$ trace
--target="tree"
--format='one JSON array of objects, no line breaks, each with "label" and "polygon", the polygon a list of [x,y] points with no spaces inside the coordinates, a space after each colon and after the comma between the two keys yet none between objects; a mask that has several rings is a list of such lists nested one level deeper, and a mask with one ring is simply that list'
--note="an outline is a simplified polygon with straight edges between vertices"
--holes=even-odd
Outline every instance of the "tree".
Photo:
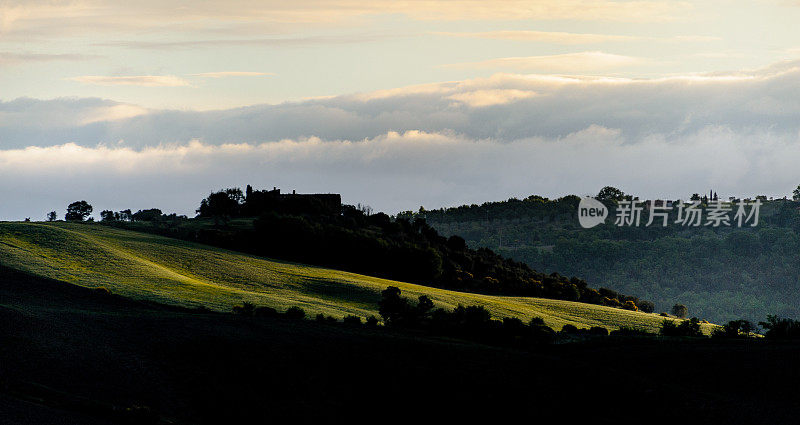
[{"label": "tree", "polygon": [[104,210],[100,213],[101,219],[101,221],[107,222],[114,221],[117,219],[118,215],[115,215],[114,211],[108,210]]},{"label": "tree", "polygon": [[737,320],[729,321],[728,323],[721,327],[714,329],[712,336],[719,338],[745,338],[750,337],[751,332],[754,332],[755,327],[751,322],[741,319],[743,320]]},{"label": "tree", "polygon": [[685,305],[681,304],[675,304],[672,309],[672,314],[680,318],[684,318],[686,317],[688,313],[688,309]]},{"label": "tree", "polygon": [[765,336],[769,339],[796,339],[800,338],[800,321],[784,318],[774,315],[767,315],[767,322],[759,322],[759,325],[766,330]]},{"label": "tree", "polygon": [[65,215],[65,219],[68,221],[83,221],[93,212],[93,207],[84,200],[81,200],[70,204],[67,209],[67,213]]},{"label": "tree", "polygon": [[202,200],[200,206],[196,211],[200,217],[212,217],[216,219],[226,219],[232,217],[238,216],[241,208],[245,200],[245,197],[240,188],[230,188],[222,191],[211,193],[208,197]]},{"label": "tree", "polygon": [[684,320],[677,324],[673,321],[668,319],[663,320],[660,332],[661,336],[676,336],[699,337],[703,336],[701,329],[699,320],[694,317],[688,320]]},{"label": "tree", "polygon": [[798,186],[793,192],[793,200],[798,201],[800,201],[800,185],[798,185]]},{"label": "tree", "polygon": [[383,318],[385,323],[389,325],[398,325],[406,315],[409,308],[408,301],[400,296],[401,291],[398,287],[390,286],[381,292],[381,299],[379,302],[379,313]]},{"label": "tree", "polygon": [[625,199],[625,193],[619,189],[610,186],[606,186],[601,189],[596,198],[601,201],[620,201]]},{"label": "tree", "polygon": [[135,213],[131,214],[131,221],[148,221],[152,222],[153,221],[157,221],[161,218],[163,214],[161,210],[156,208],[151,208],[153,209],[140,210]]},{"label": "tree", "polygon": [[56,211],[52,211],[47,214],[47,221],[48,221],[52,222],[57,220],[57,215]]},{"label": "tree", "polygon": [[655,307],[654,303],[650,301],[642,300],[637,304],[640,310],[646,313],[652,313],[655,311]]}]

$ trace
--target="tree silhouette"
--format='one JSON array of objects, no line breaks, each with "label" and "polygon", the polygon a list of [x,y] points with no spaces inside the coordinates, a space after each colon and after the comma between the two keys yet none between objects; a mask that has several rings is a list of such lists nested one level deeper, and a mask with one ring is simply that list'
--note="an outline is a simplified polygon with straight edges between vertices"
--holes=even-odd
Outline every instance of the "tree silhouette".
[{"label": "tree silhouette", "polygon": [[68,221],[84,221],[90,215],[94,208],[84,200],[81,200],[70,204],[67,209],[67,213],[65,215],[65,219]]},{"label": "tree silhouette", "polygon": [[685,305],[681,304],[675,304],[672,309],[672,314],[680,318],[684,318],[686,317],[688,313],[688,309]]},{"label": "tree silhouette", "polygon": [[101,221],[114,221],[118,218],[118,214],[116,217],[114,212],[110,210],[105,210],[100,213],[101,219]]},{"label": "tree silhouette", "polygon": [[56,211],[52,211],[47,214],[47,221],[48,221],[52,222],[57,220],[57,215]]},{"label": "tree silhouette", "polygon": [[609,186],[605,186],[607,187],[602,188],[598,194],[597,199],[601,201],[620,201],[625,199],[625,193],[619,189]]}]

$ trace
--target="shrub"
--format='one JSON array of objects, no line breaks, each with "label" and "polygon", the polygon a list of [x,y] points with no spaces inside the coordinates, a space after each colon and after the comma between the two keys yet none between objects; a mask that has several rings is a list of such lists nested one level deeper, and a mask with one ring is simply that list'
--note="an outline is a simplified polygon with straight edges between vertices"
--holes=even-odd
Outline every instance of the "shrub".
[{"label": "shrub", "polygon": [[623,326],[618,329],[610,332],[610,336],[634,336],[638,337],[643,336],[647,336],[652,335],[648,331],[641,329],[630,327]]},{"label": "shrub", "polygon": [[685,305],[681,304],[675,304],[672,309],[672,314],[677,317],[681,318],[685,318],[686,317],[688,313],[688,309]]},{"label": "shrub", "polygon": [[746,320],[733,320],[722,326],[714,329],[712,333],[712,337],[717,338],[748,338],[755,329],[753,324]]},{"label": "shrub", "polygon": [[529,325],[532,326],[544,326],[545,324],[544,320],[540,317],[534,317],[530,320]]},{"label": "shrub", "polygon": [[660,334],[663,336],[679,336],[698,337],[703,335],[700,329],[700,321],[696,318],[690,318],[692,319],[682,321],[678,324],[671,320],[665,319],[662,323]]},{"label": "shrub", "polygon": [[235,314],[246,317],[249,317],[253,315],[255,308],[254,304],[249,302],[243,302],[242,305],[238,305],[233,307],[232,309]]},{"label": "shrub", "polygon": [[610,334],[609,333],[607,329],[603,327],[594,326],[589,329],[589,334],[592,335],[603,336],[607,336]]},{"label": "shrub", "polygon": [[304,310],[301,308],[296,306],[292,306],[286,311],[285,316],[288,318],[293,319],[300,320],[304,319],[306,314]]},{"label": "shrub", "polygon": [[633,301],[629,300],[627,301],[626,301],[622,307],[624,309],[632,311],[637,311],[639,310],[637,306]]},{"label": "shrub", "polygon": [[502,320],[504,330],[510,334],[519,335],[523,333],[525,326],[523,322],[519,318],[507,317]]},{"label": "shrub", "polygon": [[795,339],[800,338],[800,322],[790,319],[783,318],[773,315],[768,315],[766,322],[759,322],[759,325],[766,330],[765,336],[770,339]]},{"label": "shrub", "polygon": [[649,301],[640,301],[638,304],[639,309],[644,312],[647,313],[653,313],[655,310],[655,306],[653,302]]},{"label": "shrub", "polygon": [[378,327],[378,320],[373,314],[366,319],[366,327],[370,328],[374,328],[373,329]]},{"label": "shrub", "polygon": [[257,317],[274,317],[278,316],[278,312],[276,309],[269,307],[257,307],[254,311],[254,315]]},{"label": "shrub", "polygon": [[348,315],[343,318],[343,323],[347,325],[354,326],[360,326],[362,325],[362,321],[361,317],[353,315]]},{"label": "shrub", "polygon": [[561,333],[570,334],[577,334],[579,329],[575,326],[571,324],[565,324],[562,328]]}]

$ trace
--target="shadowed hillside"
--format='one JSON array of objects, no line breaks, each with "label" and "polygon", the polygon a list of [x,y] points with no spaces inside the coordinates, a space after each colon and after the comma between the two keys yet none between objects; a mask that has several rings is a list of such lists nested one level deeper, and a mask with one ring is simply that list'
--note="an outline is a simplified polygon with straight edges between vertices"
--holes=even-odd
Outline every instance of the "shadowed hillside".
[{"label": "shadowed hillside", "polygon": [[546,422],[581,419],[599,423],[619,423],[620,415],[680,423],[789,423],[800,411],[792,391],[784,390],[800,377],[794,358],[795,346],[748,341],[611,340],[607,343],[541,346],[534,352],[494,348],[400,331],[376,330],[277,318],[245,318],[227,314],[195,311],[132,300],[0,267],[0,423],[19,425],[63,424],[204,424],[265,422],[337,422],[364,417],[412,421],[484,419],[524,415]]}]

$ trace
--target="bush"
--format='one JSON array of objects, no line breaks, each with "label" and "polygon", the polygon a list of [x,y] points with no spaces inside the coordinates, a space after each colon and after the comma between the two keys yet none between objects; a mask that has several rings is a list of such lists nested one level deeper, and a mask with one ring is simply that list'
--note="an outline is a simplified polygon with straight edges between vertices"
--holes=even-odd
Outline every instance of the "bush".
[{"label": "bush", "polygon": [[510,334],[516,335],[520,335],[524,332],[525,325],[519,318],[507,317],[502,320],[504,330]]},{"label": "bush", "polygon": [[347,325],[354,326],[360,326],[362,325],[362,321],[361,317],[353,315],[348,315],[343,318],[343,323]]},{"label": "bush", "polygon": [[685,305],[681,304],[675,304],[672,309],[672,314],[677,317],[680,318],[684,318],[686,317],[688,313],[688,309]]},{"label": "bush", "polygon": [[664,336],[699,337],[703,335],[700,329],[700,321],[696,318],[692,318],[688,320],[684,320],[678,324],[671,320],[665,319],[662,323],[660,334]]},{"label": "bush", "polygon": [[529,323],[530,326],[545,326],[545,324],[544,320],[540,317],[535,317],[531,319]]},{"label": "bush", "polygon": [[237,305],[232,308],[233,313],[241,316],[248,317],[253,316],[255,308],[254,304],[249,302],[243,302],[242,305]]},{"label": "bush", "polygon": [[379,323],[378,319],[373,315],[372,315],[367,318],[366,322],[366,326],[367,328],[371,328],[373,329],[378,327],[378,323]]},{"label": "bush", "polygon": [[759,325],[766,330],[765,336],[770,339],[796,339],[800,338],[800,322],[790,319],[781,318],[774,315],[769,315],[766,322],[759,322]]},{"label": "bush", "polygon": [[254,315],[257,317],[276,317],[278,316],[278,312],[276,309],[269,307],[257,307],[254,311]]},{"label": "bush", "polygon": [[637,306],[633,301],[629,300],[623,304],[622,308],[626,310],[634,311],[638,311],[639,310]]},{"label": "bush", "polygon": [[755,329],[752,323],[746,320],[733,320],[735,321],[730,321],[726,324],[720,327],[715,328],[712,333],[712,337],[719,338],[748,338]]},{"label": "bush", "polygon": [[653,302],[649,301],[640,301],[638,304],[639,309],[644,312],[647,313],[653,313],[655,309],[655,306]]},{"label": "bush", "polygon": [[623,326],[616,330],[610,332],[610,336],[633,336],[638,337],[651,335],[651,333],[645,330],[636,328]]},{"label": "bush", "polygon": [[306,314],[304,310],[301,308],[296,306],[292,306],[286,311],[285,316],[290,319],[300,320],[304,319]]},{"label": "bush", "polygon": [[571,324],[565,324],[562,328],[561,333],[570,334],[577,334],[579,329],[575,326]]},{"label": "bush", "polygon": [[609,334],[608,330],[607,329],[603,327],[594,326],[589,329],[589,333],[590,335],[603,336],[608,336]]}]

